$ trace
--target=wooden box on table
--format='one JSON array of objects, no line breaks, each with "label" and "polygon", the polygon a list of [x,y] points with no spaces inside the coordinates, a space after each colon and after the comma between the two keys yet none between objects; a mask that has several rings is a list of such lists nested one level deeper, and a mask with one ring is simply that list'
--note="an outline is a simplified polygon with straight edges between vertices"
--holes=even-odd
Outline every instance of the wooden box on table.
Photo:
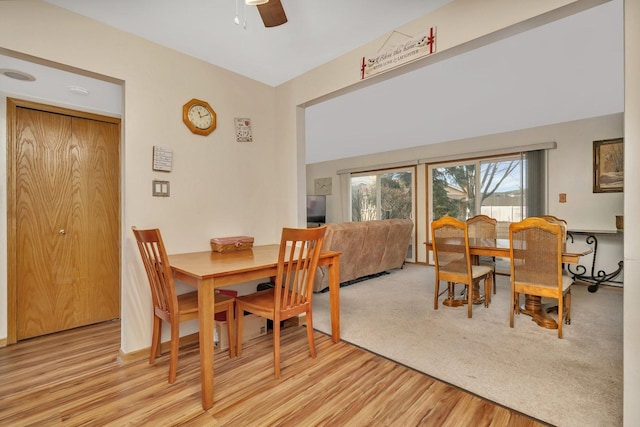
[{"label": "wooden box on table", "polygon": [[253,246],[254,238],[249,236],[234,236],[230,237],[226,237],[212,238],[210,241],[212,251],[219,252],[229,252],[234,251],[251,249]]}]

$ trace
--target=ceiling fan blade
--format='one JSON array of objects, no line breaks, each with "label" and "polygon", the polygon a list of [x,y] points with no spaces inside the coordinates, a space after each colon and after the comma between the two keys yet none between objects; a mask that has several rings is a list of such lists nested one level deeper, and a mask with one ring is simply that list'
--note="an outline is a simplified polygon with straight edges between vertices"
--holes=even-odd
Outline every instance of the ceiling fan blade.
[{"label": "ceiling fan blade", "polygon": [[264,23],[265,27],[273,27],[281,25],[287,22],[287,18],[284,10],[280,0],[269,0],[268,3],[263,4],[257,6],[259,12]]}]

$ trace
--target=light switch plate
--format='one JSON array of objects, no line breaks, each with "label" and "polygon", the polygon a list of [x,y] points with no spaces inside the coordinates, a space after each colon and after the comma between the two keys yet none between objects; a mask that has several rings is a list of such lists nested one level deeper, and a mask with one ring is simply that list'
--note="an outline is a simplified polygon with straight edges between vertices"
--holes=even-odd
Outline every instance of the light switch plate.
[{"label": "light switch plate", "polygon": [[169,197],[170,193],[170,185],[169,181],[164,181],[154,180],[152,184],[152,195],[156,197]]}]

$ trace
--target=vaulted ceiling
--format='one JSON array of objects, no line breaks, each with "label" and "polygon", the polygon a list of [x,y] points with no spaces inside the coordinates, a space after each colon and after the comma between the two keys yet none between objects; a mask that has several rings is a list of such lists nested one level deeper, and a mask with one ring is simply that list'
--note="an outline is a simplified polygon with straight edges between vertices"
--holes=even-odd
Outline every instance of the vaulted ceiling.
[{"label": "vaulted ceiling", "polygon": [[[423,68],[307,108],[306,160],[311,163],[524,128],[620,112],[623,108],[623,59],[622,0],[613,0],[599,6]],[[245,6],[242,0],[45,0],[51,3],[271,85],[278,85],[395,29],[451,1],[447,0],[405,0],[383,1],[357,0],[281,0],[289,21],[280,27],[264,28],[255,6]],[[3,55],[0,50],[0,68],[17,68],[39,76],[29,87],[0,75],[1,90],[13,93],[37,92],[28,95],[107,112],[119,112],[122,100],[119,86]],[[91,94],[80,98],[67,90],[70,85],[87,87]],[[236,6],[239,25],[235,24]]]}]

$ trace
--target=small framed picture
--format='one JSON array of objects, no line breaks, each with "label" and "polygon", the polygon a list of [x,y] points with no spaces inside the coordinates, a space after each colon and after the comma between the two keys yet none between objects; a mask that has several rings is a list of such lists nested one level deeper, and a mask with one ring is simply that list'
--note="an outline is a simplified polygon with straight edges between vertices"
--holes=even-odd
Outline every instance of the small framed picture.
[{"label": "small framed picture", "polygon": [[235,126],[237,142],[252,142],[252,138],[251,119],[249,118],[235,118]]},{"label": "small framed picture", "polygon": [[623,192],[624,174],[624,161],[623,138],[593,141],[594,176],[593,181],[593,193],[618,192]]},{"label": "small framed picture", "polygon": [[172,151],[170,148],[155,146],[153,148],[153,165],[152,167],[154,171],[171,172],[172,166]]}]

